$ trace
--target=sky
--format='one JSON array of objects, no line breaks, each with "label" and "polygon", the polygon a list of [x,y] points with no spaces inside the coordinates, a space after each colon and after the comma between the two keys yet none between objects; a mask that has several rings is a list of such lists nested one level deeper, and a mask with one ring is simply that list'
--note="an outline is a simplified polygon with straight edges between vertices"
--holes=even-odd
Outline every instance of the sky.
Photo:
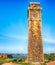
[{"label": "sky", "polygon": [[42,9],[42,31],[43,43],[43,47],[44,53],[55,53],[55,1],[53,0],[0,0],[0,53],[27,53],[28,51],[28,19],[27,14],[28,16],[28,11],[29,3],[32,2],[40,2],[40,6]]}]

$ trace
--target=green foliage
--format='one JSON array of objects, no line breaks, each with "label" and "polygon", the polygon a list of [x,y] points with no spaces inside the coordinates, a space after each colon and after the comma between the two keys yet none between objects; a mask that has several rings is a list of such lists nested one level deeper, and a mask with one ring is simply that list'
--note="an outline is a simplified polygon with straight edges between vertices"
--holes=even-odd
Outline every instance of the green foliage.
[{"label": "green foliage", "polygon": [[32,64],[31,64],[23,62],[14,62],[21,65],[34,65]]},{"label": "green foliage", "polygon": [[44,63],[40,64],[43,65],[47,65]]},{"label": "green foliage", "polygon": [[45,54],[44,57],[45,63],[50,61],[54,61],[55,59],[55,54]]},{"label": "green foliage", "polygon": [[[0,58],[0,65],[7,62],[11,62],[16,63],[22,65],[34,65],[32,64],[27,63],[23,62],[27,59],[25,58],[14,58],[16,59],[10,58],[5,58],[7,59],[3,58]],[[55,60],[55,54],[44,54],[44,63],[43,63],[39,65],[44,65],[48,62],[53,61]]]},{"label": "green foliage", "polygon": [[[17,59],[8,58],[4,59],[5,58],[0,58],[0,65],[7,62],[7,63],[11,62],[16,63],[22,65],[34,65],[32,64],[31,64],[23,62],[24,61],[23,57],[22,60],[21,58]],[[20,63],[19,60],[21,60],[21,61]],[[14,61],[15,59],[16,61]],[[17,60],[18,60],[19,61],[17,61]]]},{"label": "green foliage", "polygon": [[0,64],[4,63],[5,61],[5,59],[4,58],[0,58]]},{"label": "green foliage", "polygon": [[13,62],[13,59],[9,58],[5,59],[6,62]]}]

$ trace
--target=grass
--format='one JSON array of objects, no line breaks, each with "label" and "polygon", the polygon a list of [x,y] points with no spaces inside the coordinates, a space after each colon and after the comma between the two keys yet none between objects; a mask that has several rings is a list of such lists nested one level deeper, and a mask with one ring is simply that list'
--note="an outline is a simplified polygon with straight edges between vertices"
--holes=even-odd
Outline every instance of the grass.
[{"label": "grass", "polygon": [[21,65],[33,65],[35,64],[31,64],[23,62],[14,62]]},{"label": "grass", "polygon": [[[4,63],[10,63],[10,62],[22,65],[35,65],[33,64],[25,63],[24,61],[18,62],[18,61],[14,61],[14,59],[10,58],[5,58],[7,59],[1,58],[0,59],[0,65],[2,65]],[[18,59],[19,61],[20,58]],[[40,64],[43,65],[45,64]],[[22,57],[22,59],[23,59],[23,58]],[[17,59],[16,59],[16,60],[17,60]]]},{"label": "grass", "polygon": [[3,59],[5,58],[0,58],[0,65],[4,63],[9,63],[10,62],[22,65],[34,65],[32,64],[31,64],[23,62],[13,61],[15,60],[11,58]]}]

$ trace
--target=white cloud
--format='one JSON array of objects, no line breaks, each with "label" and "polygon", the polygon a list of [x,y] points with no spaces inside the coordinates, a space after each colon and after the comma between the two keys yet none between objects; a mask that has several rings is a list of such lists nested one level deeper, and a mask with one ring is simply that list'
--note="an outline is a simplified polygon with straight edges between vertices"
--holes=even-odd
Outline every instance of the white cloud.
[{"label": "white cloud", "polygon": [[55,37],[54,33],[55,31],[53,30],[52,30],[51,26],[49,26],[48,24],[44,26],[43,29],[43,35],[44,47],[44,53],[55,53],[55,45],[54,47],[55,43]]},{"label": "white cloud", "polygon": [[50,43],[51,44],[55,44],[55,39],[51,38],[43,38],[43,41],[46,42]]},{"label": "white cloud", "polygon": [[44,53],[55,53],[55,47],[46,47],[44,51]]},{"label": "white cloud", "polygon": [[51,44],[55,44],[55,37],[52,32],[52,30],[54,33],[54,30],[53,30],[52,29],[48,24],[44,26],[43,29],[43,41],[48,43]]},{"label": "white cloud", "polygon": [[15,39],[26,40],[27,40],[28,36],[27,38],[27,34],[26,36],[22,35],[2,35],[1,37],[0,35],[0,39],[11,39],[11,38]]},{"label": "white cloud", "polygon": [[12,38],[24,40],[28,39],[27,38],[27,36],[21,35],[7,35],[7,37]]}]

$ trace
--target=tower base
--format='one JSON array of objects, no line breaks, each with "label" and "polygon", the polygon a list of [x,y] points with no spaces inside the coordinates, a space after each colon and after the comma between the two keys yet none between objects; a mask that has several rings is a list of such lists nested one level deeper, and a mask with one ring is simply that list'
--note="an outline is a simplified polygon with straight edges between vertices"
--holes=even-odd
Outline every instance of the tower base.
[{"label": "tower base", "polygon": [[36,65],[40,65],[44,63],[44,61],[42,62],[29,62],[28,59],[28,57],[25,61],[25,63],[28,63]]}]

